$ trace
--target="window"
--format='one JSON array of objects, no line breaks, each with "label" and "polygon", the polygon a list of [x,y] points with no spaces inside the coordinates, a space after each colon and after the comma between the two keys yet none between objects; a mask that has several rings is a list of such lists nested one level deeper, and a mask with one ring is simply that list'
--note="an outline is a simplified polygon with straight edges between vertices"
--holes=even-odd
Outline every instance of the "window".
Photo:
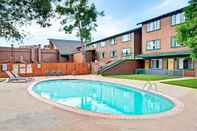
[{"label": "window", "polygon": [[97,44],[95,44],[97,43],[93,44],[93,48],[97,48]]},{"label": "window", "polygon": [[151,68],[154,69],[162,69],[162,59],[152,59],[151,62]]},{"label": "window", "polygon": [[110,44],[113,45],[116,43],[116,39],[114,38],[113,38],[110,40]]},{"label": "window", "polygon": [[151,22],[147,24],[147,32],[150,32],[155,31],[160,29],[160,20],[156,20],[156,21]]},{"label": "window", "polygon": [[178,58],[177,68],[180,69],[193,69],[193,63],[192,59],[188,58]]},{"label": "window", "polygon": [[126,48],[122,50],[123,57],[124,56],[128,56],[130,53],[130,49],[128,48]]},{"label": "window", "polygon": [[100,58],[103,58],[101,59],[105,58],[105,52],[101,52],[100,54]]},{"label": "window", "polygon": [[116,57],[116,49],[115,51],[114,49],[110,51],[110,56],[111,58]]},{"label": "window", "polygon": [[160,49],[160,40],[151,40],[153,41],[148,41],[146,45],[146,49],[149,50],[156,50]]},{"label": "window", "polygon": [[130,39],[130,34],[127,34],[122,36],[122,41],[125,42],[129,41]]},{"label": "window", "polygon": [[107,44],[105,42],[101,42],[101,47],[103,47]]},{"label": "window", "polygon": [[171,25],[175,25],[180,24],[185,22],[185,18],[184,13],[177,13],[179,14],[172,15],[171,20]]},{"label": "window", "polygon": [[177,42],[176,37],[174,36],[172,37],[171,38],[171,48],[175,48],[180,47],[182,46],[178,43]]}]

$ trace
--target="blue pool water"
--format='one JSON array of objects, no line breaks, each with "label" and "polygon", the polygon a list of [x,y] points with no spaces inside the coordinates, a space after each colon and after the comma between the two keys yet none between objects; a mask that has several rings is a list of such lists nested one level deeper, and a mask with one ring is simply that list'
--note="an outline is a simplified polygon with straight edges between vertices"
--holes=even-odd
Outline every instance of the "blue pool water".
[{"label": "blue pool water", "polygon": [[161,96],[146,92],[141,91],[124,85],[116,84],[105,82],[94,81],[84,80],[52,80],[48,81],[44,81],[37,84],[33,87],[33,91],[39,95],[46,98],[51,100],[65,105],[82,109],[87,111],[103,113],[111,114],[128,115],[141,115],[154,114],[168,111],[172,109],[174,105],[171,101]]}]

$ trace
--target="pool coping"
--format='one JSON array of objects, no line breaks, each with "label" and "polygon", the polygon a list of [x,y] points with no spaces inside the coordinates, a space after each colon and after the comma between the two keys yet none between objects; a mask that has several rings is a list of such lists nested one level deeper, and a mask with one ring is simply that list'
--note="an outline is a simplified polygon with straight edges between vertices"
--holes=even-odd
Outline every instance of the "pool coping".
[{"label": "pool coping", "polygon": [[[177,114],[183,111],[184,107],[184,104],[177,99],[159,92],[153,91],[151,90],[147,91],[140,88],[132,85],[131,83],[127,84],[123,82],[123,83],[119,81],[102,79],[103,80],[93,78],[89,79],[88,78],[84,78],[78,77],[80,78],[75,77],[77,78],[47,78],[43,80],[37,80],[30,85],[27,89],[28,93],[35,98],[54,107],[70,112],[80,114],[78,115],[83,115],[87,116],[100,118],[107,119],[127,120],[142,119],[160,119],[164,117],[169,117]],[[77,108],[75,108],[70,106],[64,105],[60,103],[50,100],[37,94],[32,90],[33,86],[34,86],[40,82],[44,81],[55,80],[70,80],[72,79],[91,80],[115,83],[116,84],[121,84],[136,89],[140,91],[152,93],[163,97],[171,101],[174,105],[173,109],[170,110],[162,113],[157,114],[145,115],[123,115],[109,114],[93,112],[88,111]]]}]

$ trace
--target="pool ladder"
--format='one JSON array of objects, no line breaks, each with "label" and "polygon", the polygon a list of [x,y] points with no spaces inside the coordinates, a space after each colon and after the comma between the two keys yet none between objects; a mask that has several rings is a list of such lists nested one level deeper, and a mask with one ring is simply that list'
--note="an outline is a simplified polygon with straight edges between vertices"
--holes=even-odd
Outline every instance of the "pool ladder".
[{"label": "pool ladder", "polygon": [[158,91],[158,88],[157,83],[152,83],[151,81],[147,81],[144,85],[142,89],[146,91]]}]

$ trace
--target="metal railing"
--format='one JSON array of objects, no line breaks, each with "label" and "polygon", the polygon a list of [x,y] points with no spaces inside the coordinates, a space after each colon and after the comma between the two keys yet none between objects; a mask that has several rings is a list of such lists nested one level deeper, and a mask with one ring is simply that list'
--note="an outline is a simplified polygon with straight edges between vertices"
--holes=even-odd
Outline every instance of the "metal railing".
[{"label": "metal railing", "polygon": [[100,73],[109,69],[112,67],[116,66],[117,65],[126,60],[130,60],[134,59],[134,54],[129,54],[126,56],[115,57],[111,60],[113,61],[109,63],[102,66],[98,69],[98,73]]},{"label": "metal railing", "polygon": [[172,76],[183,77],[184,75],[184,70],[176,70],[172,71],[163,69],[147,69],[139,68],[141,69],[136,69],[136,72],[134,73],[139,74],[152,74],[163,75]]},{"label": "metal railing", "polygon": [[158,88],[157,83],[154,83],[150,81],[147,81],[142,88],[144,91],[159,91]]}]

